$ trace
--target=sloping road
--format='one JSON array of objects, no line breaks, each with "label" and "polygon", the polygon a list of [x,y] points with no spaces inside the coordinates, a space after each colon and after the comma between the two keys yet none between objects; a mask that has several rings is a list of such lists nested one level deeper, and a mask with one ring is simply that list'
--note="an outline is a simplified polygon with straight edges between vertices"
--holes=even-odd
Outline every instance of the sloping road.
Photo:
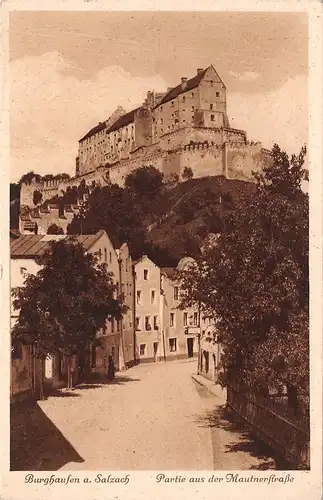
[{"label": "sloping road", "polygon": [[206,410],[191,377],[196,368],[196,361],[184,361],[139,365],[117,375],[115,383],[111,384],[84,385],[69,394],[64,392],[39,403],[40,407],[84,461],[82,463],[68,462],[60,470],[200,470],[213,468],[213,458],[211,429],[198,423]]}]

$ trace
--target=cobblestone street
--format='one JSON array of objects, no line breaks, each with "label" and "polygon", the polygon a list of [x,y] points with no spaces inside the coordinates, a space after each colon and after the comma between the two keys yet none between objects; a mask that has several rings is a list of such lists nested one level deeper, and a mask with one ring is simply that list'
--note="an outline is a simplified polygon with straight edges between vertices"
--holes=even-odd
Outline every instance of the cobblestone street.
[{"label": "cobblestone street", "polygon": [[50,470],[79,470],[83,469],[98,470],[180,470],[273,468],[274,461],[260,450],[259,446],[221,413],[221,406],[217,406],[217,398],[193,381],[191,376],[196,370],[196,361],[176,361],[171,363],[143,364],[117,374],[113,384],[85,384],[71,392],[61,391],[45,400],[38,402],[37,411],[41,413],[41,425],[37,424],[40,415],[34,417],[33,425],[25,433],[30,440],[32,433],[34,441],[29,444],[30,453],[35,455],[35,462],[24,465],[27,469]]}]

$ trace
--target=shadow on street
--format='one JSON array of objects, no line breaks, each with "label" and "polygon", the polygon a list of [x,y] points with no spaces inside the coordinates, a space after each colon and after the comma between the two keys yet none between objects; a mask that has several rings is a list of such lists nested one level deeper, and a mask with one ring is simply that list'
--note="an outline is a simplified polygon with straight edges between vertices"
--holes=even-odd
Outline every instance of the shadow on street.
[{"label": "shadow on street", "polygon": [[117,375],[112,381],[109,381],[105,379],[94,380],[93,382],[87,382],[81,383],[75,386],[75,389],[79,390],[88,389],[93,389],[111,385],[123,385],[130,382],[137,382],[141,381],[141,379],[135,378],[130,377],[121,375]]},{"label": "shadow on street", "polygon": [[[230,443],[225,445],[225,453],[232,453],[241,452],[246,453],[253,457],[255,457],[259,460],[259,464],[250,466],[250,470],[266,470],[270,469],[281,470],[290,470],[290,466],[267,445],[259,440],[254,439],[242,421],[231,412],[224,406],[214,406],[214,409],[205,411],[203,414],[196,416],[196,422],[199,426],[213,429],[217,428],[222,429],[230,433],[232,439]],[[212,436],[214,447],[217,447],[215,432],[212,432]]]},{"label": "shadow on street", "polygon": [[11,406],[10,411],[10,470],[14,471],[47,470],[58,470],[67,463],[72,462],[83,463],[83,459],[48,417],[44,413],[37,403],[31,403],[18,403]]}]

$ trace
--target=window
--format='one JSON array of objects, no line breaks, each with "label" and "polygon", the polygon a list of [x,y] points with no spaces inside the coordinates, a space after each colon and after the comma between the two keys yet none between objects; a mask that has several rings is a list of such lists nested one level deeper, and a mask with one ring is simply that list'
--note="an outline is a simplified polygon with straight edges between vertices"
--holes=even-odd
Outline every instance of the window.
[{"label": "window", "polygon": [[211,117],[211,121],[214,121],[214,115],[212,113]]},{"label": "window", "polygon": [[104,259],[106,263],[107,261],[107,250],[108,249],[104,248]]},{"label": "window", "polygon": [[220,93],[218,92],[216,92],[216,97],[220,97]]},{"label": "window", "polygon": [[195,108],[194,107],[193,105],[191,109],[193,112]]},{"label": "window", "polygon": [[155,302],[155,297],[156,293],[155,290],[152,290],[151,293],[151,304],[154,304]]},{"label": "window", "polygon": [[184,312],[183,316],[183,320],[184,326],[187,326],[188,315],[187,312]]},{"label": "window", "polygon": [[210,110],[213,110],[213,104],[211,102],[210,106]]},{"label": "window", "polygon": [[183,96],[182,101],[183,102],[185,102],[185,96]]},{"label": "window", "polygon": [[173,327],[174,325],[174,313],[170,313],[170,327]]},{"label": "window", "polygon": [[191,97],[194,98],[194,92],[192,92]]},{"label": "window", "polygon": [[163,118],[161,118],[161,124],[163,124]]},{"label": "window", "polygon": [[174,288],[174,300],[178,300],[179,295],[178,291],[179,292],[178,288],[176,285]]},{"label": "window", "polygon": [[210,81],[211,87],[213,87],[213,82],[214,84],[213,80]]},{"label": "window", "polygon": [[156,316],[154,316],[154,330],[158,330],[158,317]]},{"label": "window", "polygon": [[145,316],[145,329],[146,331],[150,331],[151,329],[150,321],[150,317],[149,316]]},{"label": "window", "polygon": [[140,325],[140,317],[136,317],[136,324],[135,322],[136,326],[136,330],[139,331],[141,330]]},{"label": "window", "polygon": [[137,304],[141,304],[141,291],[139,290],[137,290],[137,295],[136,293],[137,300]]},{"label": "window", "polygon": [[145,356],[146,350],[146,344],[140,344],[140,356]]},{"label": "window", "polygon": [[174,101],[172,101],[171,104],[172,107],[174,107]]},{"label": "window", "polygon": [[144,269],[144,280],[148,280],[148,269]]},{"label": "window", "polygon": [[170,352],[176,352],[177,350],[177,339],[175,338],[169,338],[169,348]]},{"label": "window", "polygon": [[196,311],[194,314],[193,320],[194,326],[197,326],[198,324],[198,315]]},{"label": "window", "polygon": [[115,322],[113,318],[111,320],[111,332],[114,333],[115,329]]}]

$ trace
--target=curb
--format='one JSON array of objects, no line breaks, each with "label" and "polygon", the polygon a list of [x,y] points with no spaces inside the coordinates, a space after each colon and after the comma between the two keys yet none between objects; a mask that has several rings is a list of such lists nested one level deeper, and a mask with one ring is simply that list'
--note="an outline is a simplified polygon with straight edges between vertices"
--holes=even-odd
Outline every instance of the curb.
[{"label": "curb", "polygon": [[[203,383],[203,380],[199,379],[200,376],[195,374],[191,374],[191,376],[192,380],[199,384],[199,385],[205,389],[216,398],[219,400],[221,400],[221,398],[218,393],[215,392],[210,385]],[[220,406],[225,406],[227,405],[227,401],[225,397],[225,401],[219,401]]]}]

